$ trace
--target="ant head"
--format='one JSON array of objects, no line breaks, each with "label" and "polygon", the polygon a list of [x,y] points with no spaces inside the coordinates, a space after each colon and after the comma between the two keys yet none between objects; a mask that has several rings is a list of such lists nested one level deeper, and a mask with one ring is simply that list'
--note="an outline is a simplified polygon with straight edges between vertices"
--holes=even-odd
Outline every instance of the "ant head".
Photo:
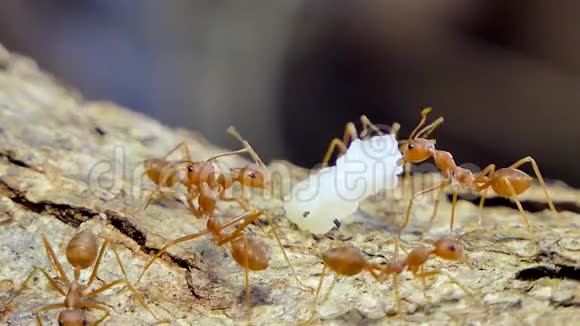
[{"label": "ant head", "polygon": [[249,165],[241,169],[237,178],[240,183],[244,186],[255,188],[266,189],[270,188],[270,184],[267,180],[266,175],[263,171],[258,165],[254,164],[249,164]]},{"label": "ant head", "polygon": [[64,309],[59,315],[59,325],[66,326],[82,326],[87,324],[86,319],[85,312],[81,309]]},{"label": "ant head", "polygon": [[455,241],[447,237],[445,237],[438,240],[434,243],[434,254],[441,258],[448,260],[458,261],[460,260],[464,260],[463,250],[462,246]]},{"label": "ant head", "polygon": [[215,182],[215,170],[214,166],[210,163],[204,162],[191,162],[186,165],[188,183],[191,184],[198,185],[204,182],[211,183]]},{"label": "ant head", "polygon": [[67,258],[71,265],[75,267],[79,267],[81,269],[85,269],[91,266],[94,262],[96,258],[97,254],[97,240],[95,236],[92,232],[88,230],[84,230],[74,236],[69,242],[67,246],[66,252]]},{"label": "ant head", "polygon": [[418,163],[426,160],[432,156],[435,149],[435,140],[420,138],[408,140],[402,147],[403,157],[404,162],[413,163]]}]

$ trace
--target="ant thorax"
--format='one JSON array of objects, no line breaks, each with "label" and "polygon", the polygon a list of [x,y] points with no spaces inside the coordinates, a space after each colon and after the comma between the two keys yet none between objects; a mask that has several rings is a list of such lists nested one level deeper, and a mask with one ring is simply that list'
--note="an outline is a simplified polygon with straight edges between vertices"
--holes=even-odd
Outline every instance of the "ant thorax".
[{"label": "ant thorax", "polygon": [[476,185],[475,184],[475,179],[472,172],[469,170],[461,167],[457,167],[451,171],[450,176],[451,185],[452,190],[457,191],[463,191],[465,190],[470,191],[475,190]]}]

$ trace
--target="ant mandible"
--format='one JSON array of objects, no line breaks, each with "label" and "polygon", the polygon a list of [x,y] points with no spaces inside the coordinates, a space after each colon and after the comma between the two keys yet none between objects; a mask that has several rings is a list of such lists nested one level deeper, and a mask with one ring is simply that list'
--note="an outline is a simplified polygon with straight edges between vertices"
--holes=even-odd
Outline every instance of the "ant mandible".
[{"label": "ant mandible", "polygon": [[[111,247],[124,278],[106,284],[89,292],[85,292],[92,284],[96,278],[99,266],[108,242],[106,239],[97,254],[97,241],[95,235],[88,230],[84,230],[75,235],[69,242],[66,249],[67,260],[74,270],[74,277],[72,282],[65,272],[54,251],[44,234],[41,238],[48,257],[64,283],[65,288],[61,287],[48,273],[41,268],[36,268],[29,274],[20,288],[9,302],[11,302],[22,293],[26,285],[37,271],[41,272],[49,282],[52,288],[60,293],[64,298],[64,303],[46,305],[35,312],[38,325],[42,325],[40,316],[42,312],[65,308],[59,315],[59,324],[72,326],[77,325],[85,325],[87,321],[83,309],[96,309],[106,313],[95,324],[99,323],[110,315],[109,309],[95,302],[83,300],[92,298],[117,285],[123,285],[133,293],[142,307],[146,309],[156,320],[157,318],[134,288],[129,282],[126,273],[119,256],[115,249]],[[81,271],[92,266],[93,268],[87,283],[83,285],[79,281]]]},{"label": "ant mandible", "polygon": [[496,169],[495,164],[490,164],[475,176],[470,170],[458,166],[449,152],[435,149],[434,140],[424,138],[443,122],[442,117],[427,126],[423,127],[432,108],[424,108],[421,113],[422,117],[420,122],[402,147],[404,163],[420,163],[432,157],[437,167],[444,178],[442,182],[414,194],[408,205],[405,220],[399,231],[399,237],[409,223],[413,201],[419,196],[438,189],[438,191],[430,224],[434,219],[440,197],[445,187],[452,185],[452,205],[450,223],[450,233],[454,230],[455,210],[459,188],[465,188],[475,192],[483,192],[479,205],[481,213],[488,190],[490,187],[500,196],[512,199],[516,204],[526,227],[533,236],[533,232],[528,221],[526,213],[517,197],[531,186],[533,178],[517,168],[524,164],[530,163],[546,197],[549,207],[553,212],[557,212],[548,192],[536,161],[530,156],[523,158],[506,168]]},{"label": "ant mandible", "polygon": [[[246,312],[249,322],[251,319],[249,281],[249,271],[258,271],[265,270],[269,265],[269,259],[266,245],[259,239],[245,234],[244,229],[258,219],[265,212],[253,210],[240,215],[234,218],[222,225],[217,217],[209,217],[207,221],[206,229],[200,232],[184,236],[172,241],[167,244],[146,264],[137,281],[136,284],[140,282],[145,273],[153,263],[157,259],[163,255],[169,248],[178,244],[195,239],[208,234],[212,236],[213,244],[219,247],[230,243],[232,257],[240,266],[244,268],[245,276]],[[227,228],[239,223],[242,222],[231,233],[227,234],[222,232]]]}]

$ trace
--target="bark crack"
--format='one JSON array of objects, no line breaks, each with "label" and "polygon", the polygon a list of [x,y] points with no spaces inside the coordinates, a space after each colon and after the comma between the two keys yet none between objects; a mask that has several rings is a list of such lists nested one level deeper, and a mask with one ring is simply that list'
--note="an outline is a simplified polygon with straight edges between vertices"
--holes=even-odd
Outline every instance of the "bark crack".
[{"label": "bark crack", "polygon": [[[77,228],[84,222],[98,216],[102,213],[107,215],[108,219],[113,227],[126,236],[135,241],[143,252],[150,256],[156,255],[159,250],[155,248],[146,246],[146,234],[124,217],[111,210],[99,211],[88,208],[56,203],[49,201],[32,202],[26,197],[26,193],[12,187],[0,178],[0,187],[3,193],[15,203],[21,207],[34,213],[52,215],[62,222]],[[175,265],[186,270],[194,269],[200,269],[189,261],[185,259],[166,253],[165,253]]]}]

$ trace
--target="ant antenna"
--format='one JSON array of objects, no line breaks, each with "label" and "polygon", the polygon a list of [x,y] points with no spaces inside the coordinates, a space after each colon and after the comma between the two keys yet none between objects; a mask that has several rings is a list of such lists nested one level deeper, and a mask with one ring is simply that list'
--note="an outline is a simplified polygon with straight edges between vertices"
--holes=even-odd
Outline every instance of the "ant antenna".
[{"label": "ant antenna", "polygon": [[425,107],[421,112],[421,119],[419,123],[409,136],[408,141],[409,142],[412,140],[420,129],[426,122],[428,114],[432,111],[432,107]]},{"label": "ant antenna", "polygon": [[245,149],[242,151],[247,152],[248,152],[258,165],[265,170],[267,170],[267,168],[265,164],[249,143],[245,140],[242,137],[236,129],[232,126],[228,127],[227,132],[238,140],[244,145]]},{"label": "ant antenna", "polygon": [[443,117],[439,117],[439,118],[418,132],[415,136],[415,138],[419,138],[420,137],[425,138],[429,136],[436,128],[444,122],[444,118]]}]

